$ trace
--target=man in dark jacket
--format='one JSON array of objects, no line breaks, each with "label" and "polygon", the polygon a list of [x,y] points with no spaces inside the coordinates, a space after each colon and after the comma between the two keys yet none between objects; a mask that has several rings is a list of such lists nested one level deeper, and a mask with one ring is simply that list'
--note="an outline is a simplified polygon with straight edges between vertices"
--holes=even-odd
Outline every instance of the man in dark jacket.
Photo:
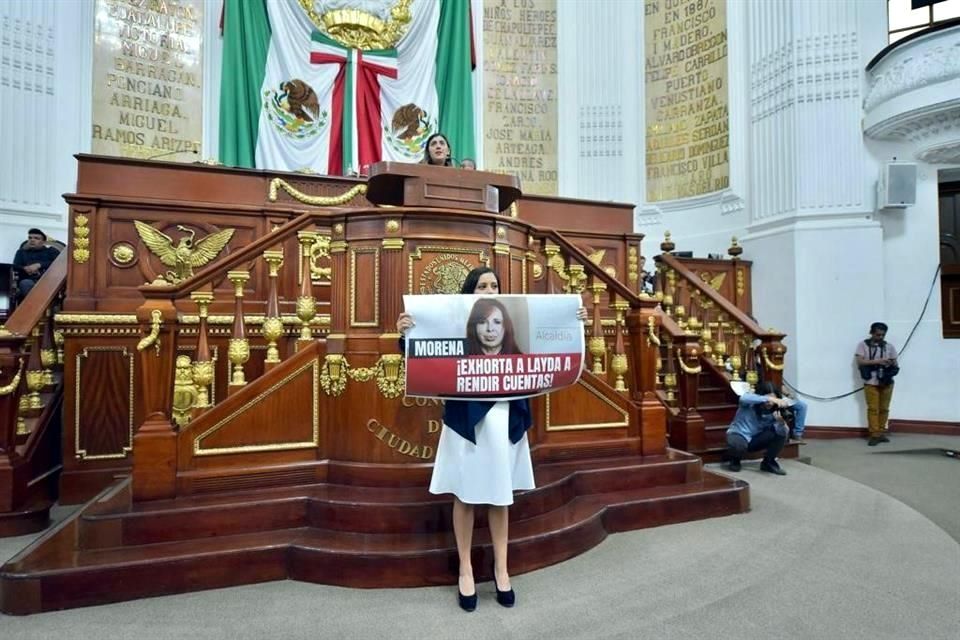
[{"label": "man in dark jacket", "polygon": [[47,238],[43,231],[33,228],[28,231],[27,244],[16,252],[13,263],[19,274],[18,288],[21,299],[27,295],[43,274],[57,257],[59,253],[57,249],[46,245]]}]

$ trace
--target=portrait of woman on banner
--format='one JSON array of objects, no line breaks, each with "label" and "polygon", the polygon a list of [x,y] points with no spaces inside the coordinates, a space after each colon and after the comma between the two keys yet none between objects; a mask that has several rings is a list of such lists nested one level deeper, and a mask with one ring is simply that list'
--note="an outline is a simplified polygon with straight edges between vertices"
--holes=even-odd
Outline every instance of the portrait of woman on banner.
[{"label": "portrait of woman on banner", "polygon": [[467,355],[514,355],[522,353],[516,342],[516,335],[513,323],[509,313],[503,303],[497,300],[486,298],[481,298],[476,301],[471,310],[466,327],[466,349]]}]

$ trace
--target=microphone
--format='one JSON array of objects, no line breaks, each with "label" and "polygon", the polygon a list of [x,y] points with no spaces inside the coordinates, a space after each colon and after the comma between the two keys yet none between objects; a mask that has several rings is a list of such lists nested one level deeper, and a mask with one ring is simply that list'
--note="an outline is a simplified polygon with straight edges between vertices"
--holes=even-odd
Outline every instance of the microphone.
[{"label": "microphone", "polygon": [[172,155],[184,153],[192,153],[195,155],[199,155],[199,151],[195,148],[188,151],[186,150],[168,151],[146,157],[145,160],[153,160],[165,157]]}]

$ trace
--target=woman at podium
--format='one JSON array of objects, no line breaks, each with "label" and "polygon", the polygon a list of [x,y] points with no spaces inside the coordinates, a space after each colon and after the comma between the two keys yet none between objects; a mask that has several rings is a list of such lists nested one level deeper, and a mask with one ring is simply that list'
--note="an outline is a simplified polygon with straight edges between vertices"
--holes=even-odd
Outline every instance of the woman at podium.
[{"label": "woman at podium", "polygon": [[435,133],[428,138],[424,148],[424,156],[420,164],[426,164],[438,166],[454,166],[452,160],[452,151],[445,135],[441,133]]}]

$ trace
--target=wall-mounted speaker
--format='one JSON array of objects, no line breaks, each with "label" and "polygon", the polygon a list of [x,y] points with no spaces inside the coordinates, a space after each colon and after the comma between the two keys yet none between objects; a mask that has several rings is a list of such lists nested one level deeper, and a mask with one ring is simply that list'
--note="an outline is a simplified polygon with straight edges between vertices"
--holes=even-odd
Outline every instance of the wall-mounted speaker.
[{"label": "wall-mounted speaker", "polygon": [[894,163],[884,165],[878,187],[878,208],[905,208],[916,204],[917,168],[915,163]]}]

